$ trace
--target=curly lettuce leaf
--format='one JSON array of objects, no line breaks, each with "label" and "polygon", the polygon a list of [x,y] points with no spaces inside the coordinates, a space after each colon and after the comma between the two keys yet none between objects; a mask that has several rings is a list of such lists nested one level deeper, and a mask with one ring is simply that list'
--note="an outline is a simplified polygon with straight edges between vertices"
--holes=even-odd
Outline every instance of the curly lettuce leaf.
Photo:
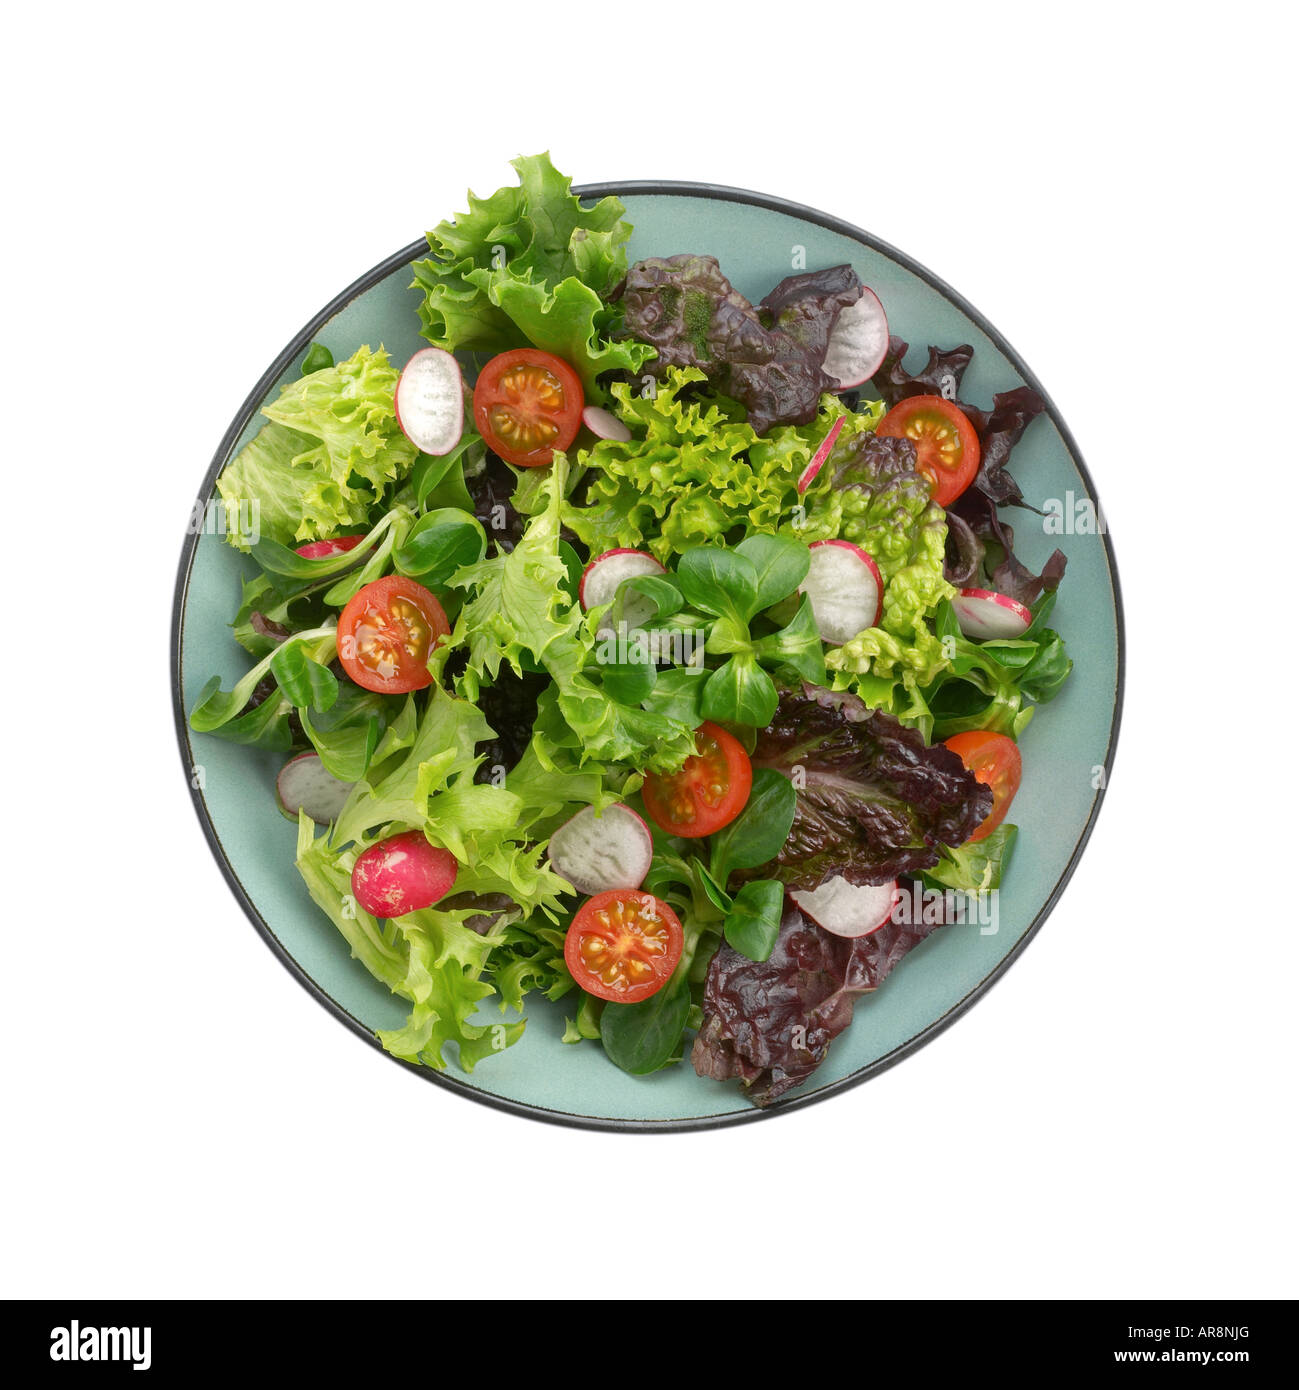
[{"label": "curly lettuce leaf", "polygon": [[534,515],[516,546],[458,571],[451,584],[473,592],[460,613],[450,647],[466,646],[469,661],[459,686],[472,700],[483,680],[494,680],[504,662],[520,673],[527,663],[544,669],[554,682],[558,712],[580,742],[582,760],[628,762],[639,768],[675,769],[694,751],[692,726],[671,716],[617,700],[606,689],[596,655],[596,636],[566,585],[567,569],[559,549],[568,462],[558,454],[537,496],[543,508]]},{"label": "curly lettuce leaf", "polygon": [[917,705],[916,691],[936,678],[946,665],[946,652],[931,626],[939,605],[956,593],[943,573],[946,535],[946,513],[930,500],[930,485],[915,469],[914,442],[859,432],[839,444],[824,470],[826,485],[807,494],[807,527],[815,532],[827,529],[861,547],[876,561],[884,586],[880,623],[828,652],[826,662],[834,687],[854,690],[867,703],[899,714]]},{"label": "curly lettuce leaf", "polygon": [[471,1072],[477,1061],[516,1042],[525,1029],[523,1020],[502,1024],[473,1022],[479,1007],[496,992],[488,976],[489,962],[500,937],[480,934],[464,924],[477,910],[471,905],[454,910],[424,909],[381,924],[357,904],[351,893],[351,871],[357,851],[332,848],[327,835],[315,836],[312,824],[304,815],[300,820],[296,864],[312,898],[343,935],[356,959],[377,979],[412,1006],[402,1028],[378,1031],[379,1042],[393,1055],[442,1070],[447,1065],[446,1045],[455,1045],[461,1067]]},{"label": "curly lettuce leaf", "polygon": [[[584,497],[578,491],[562,510],[562,519],[594,553],[617,546],[650,550],[662,561],[702,544],[713,543],[733,529],[771,535],[784,528],[807,542],[837,535],[838,510],[810,513],[796,484],[834,420],[844,417],[840,441],[870,431],[880,418],[876,406],[852,413],[832,396],[823,397],[816,421],[804,427],[779,427],[760,438],[725,397],[695,395],[693,390],[707,379],[700,369],[688,367],[665,370],[651,395],[642,394],[626,383],[612,386],[617,414],[633,433],[630,442],[603,440],[576,459],[586,469]],[[822,500],[829,491],[829,474],[813,484]]]},{"label": "curly lettuce leaf", "polygon": [[415,286],[425,293],[419,308],[423,336],[439,348],[495,353],[529,344],[564,358],[578,372],[589,398],[604,398],[597,377],[610,370],[637,371],[653,353],[649,345],[613,338],[622,310],[607,297],[626,269],[625,245],[633,230],[624,219],[624,204],[612,195],[587,208],[571,192],[571,181],[555,169],[546,153],[513,161],[521,184],[501,189],[484,200],[469,194],[469,211],[443,222],[427,234],[433,257],[414,264]]},{"label": "curly lettuce leaf", "polygon": [[418,452],[397,426],[393,399],[399,372],[390,366],[386,352],[364,346],[344,362],[312,372],[284,386],[279,397],[261,409],[269,421],[224,470],[216,483],[225,508],[227,539],[244,551],[260,536],[287,545],[360,527],[391,485],[407,476]]}]

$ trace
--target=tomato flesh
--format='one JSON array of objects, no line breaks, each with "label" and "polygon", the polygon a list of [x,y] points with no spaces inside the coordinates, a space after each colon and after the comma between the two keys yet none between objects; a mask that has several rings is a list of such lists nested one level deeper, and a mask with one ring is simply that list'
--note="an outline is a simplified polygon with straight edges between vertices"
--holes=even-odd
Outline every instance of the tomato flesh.
[{"label": "tomato flesh", "polygon": [[980,782],[992,789],[994,796],[992,809],[966,843],[975,843],[985,838],[1001,824],[1020,786],[1022,777],[1022,757],[1016,744],[1007,736],[986,731],[975,731],[955,735],[945,740],[945,746],[958,755],[967,769]]},{"label": "tomato flesh", "polygon": [[876,431],[880,436],[910,438],[917,448],[917,470],[931,482],[933,500],[945,508],[964,492],[977,475],[980,458],[978,435],[965,413],[954,403],[936,394],[904,398],[883,417]]},{"label": "tomato flesh", "polygon": [[576,914],[565,938],[565,961],[576,982],[586,992],[609,1002],[636,1003],[656,993],[671,977],[682,955],[684,939],[681,923],[670,907],[652,895],[636,890],[614,889],[592,896]]},{"label": "tomato flesh", "polygon": [[732,735],[709,721],[696,730],[696,753],[688,758],[679,772],[670,775],[648,774],[641,794],[653,820],[669,834],[696,839],[715,833],[736,818],[747,803],[752,785],[752,768],[747,753]]},{"label": "tomato flesh", "polygon": [[580,379],[569,365],[553,355],[533,349],[519,349],[493,357],[481,371],[474,389],[474,420],[490,449],[505,461],[524,468],[549,465],[555,450],[566,450],[573,443],[581,423],[584,400]]},{"label": "tomato flesh", "polygon": [[436,642],[450,633],[450,625],[439,602],[427,589],[402,576],[392,575],[365,586],[348,602],[339,619],[337,635],[338,658],[350,679],[363,688],[385,694],[403,693],[427,687],[433,680],[426,663]]}]

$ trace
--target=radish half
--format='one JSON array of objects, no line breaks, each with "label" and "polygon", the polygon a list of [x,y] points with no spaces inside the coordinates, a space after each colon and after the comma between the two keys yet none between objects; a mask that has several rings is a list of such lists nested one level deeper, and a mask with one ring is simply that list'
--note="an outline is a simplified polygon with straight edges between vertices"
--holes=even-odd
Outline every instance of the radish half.
[{"label": "radish half", "polygon": [[306,543],[296,547],[296,553],[303,558],[314,559],[330,558],[351,551],[366,537],[363,533]]},{"label": "radish half", "polygon": [[621,442],[627,442],[632,438],[631,432],[627,425],[606,409],[589,404],[583,411],[583,422],[598,438]]},{"label": "radish half", "polygon": [[276,779],[276,791],[281,810],[295,822],[301,810],[318,825],[327,826],[336,820],[353,788],[353,783],[344,782],[329,773],[316,753],[308,751],[293,758],[281,770]]},{"label": "radish half", "polygon": [[834,423],[797,482],[797,492],[803,494],[814,480],[833,450],[836,441],[844,425],[846,417],[841,415]]},{"label": "radish half", "polygon": [[897,894],[896,880],[880,885],[855,885],[840,876],[833,876],[812,891],[794,891],[790,895],[804,913],[824,929],[840,937],[856,938],[873,934],[890,919]]},{"label": "radish half", "polygon": [[452,354],[441,349],[429,347],[415,353],[407,363],[397,383],[394,401],[398,425],[411,443],[424,453],[439,456],[450,452],[462,437],[464,424],[464,381],[459,365]]},{"label": "radish half", "polygon": [[879,569],[869,554],[849,541],[833,539],[813,542],[809,547],[810,567],[801,589],[809,598],[819,633],[824,641],[837,645],[846,643],[866,629],[878,625],[882,610],[883,585]]},{"label": "radish half", "polygon": [[871,378],[882,364],[888,347],[889,331],[886,315],[879,299],[869,288],[864,288],[862,296],[856,303],[841,311],[830,336],[823,365],[824,372],[838,381],[840,390],[845,390],[862,384]]},{"label": "radish half", "polygon": [[415,830],[388,837],[365,850],[357,859],[352,872],[352,892],[360,906],[373,916],[388,919],[430,906],[445,896],[454,884],[457,872],[457,861],[447,850],[431,846],[422,832]]},{"label": "radish half", "polygon": [[597,816],[594,806],[585,807],[556,830],[551,838],[548,853],[553,869],[582,894],[593,894],[612,889],[638,889],[649,870],[653,852],[651,833],[643,819],[626,805],[615,802]]},{"label": "radish half", "polygon": [[[590,562],[584,571],[579,588],[579,600],[584,611],[610,603],[621,584],[630,578],[666,574],[666,568],[649,553],[624,548],[605,552]],[[625,616],[628,627],[632,629],[652,617],[657,608],[647,600],[633,598],[627,605]]]},{"label": "radish half", "polygon": [[965,587],[952,601],[960,629],[965,636],[975,640],[1012,639],[1022,636],[1032,623],[1032,614],[1027,606],[999,592]]}]

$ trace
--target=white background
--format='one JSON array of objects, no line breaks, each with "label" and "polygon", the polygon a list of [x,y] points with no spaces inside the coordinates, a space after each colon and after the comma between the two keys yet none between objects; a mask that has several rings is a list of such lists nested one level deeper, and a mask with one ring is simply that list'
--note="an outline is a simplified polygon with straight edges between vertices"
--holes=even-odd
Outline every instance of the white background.
[{"label": "white background", "polygon": [[[1280,5],[1082,7],[897,5],[701,6],[330,5],[47,6],[48,20],[5,21],[5,426],[7,618],[4,744],[7,886],[0,974],[0,1293],[20,1295],[493,1296],[746,1296],[1293,1296],[1295,990],[1292,517],[1295,440],[1293,33]],[[1089,851],[1050,923],[993,993],[930,1047],[865,1087],[782,1119],[698,1136],[632,1137],[560,1130],[463,1102],[379,1059],[293,984],[243,918],[200,835],[176,754],[166,679],[173,573],[195,487],[241,399],[285,342],[341,286],[454,210],[511,178],[507,158],[546,147],[580,182],[640,177],[709,181],[769,191],[835,213],[914,255],[984,310],[1046,383],[1099,482],[1121,566],[1129,627],[1127,702],[1115,775]]]}]

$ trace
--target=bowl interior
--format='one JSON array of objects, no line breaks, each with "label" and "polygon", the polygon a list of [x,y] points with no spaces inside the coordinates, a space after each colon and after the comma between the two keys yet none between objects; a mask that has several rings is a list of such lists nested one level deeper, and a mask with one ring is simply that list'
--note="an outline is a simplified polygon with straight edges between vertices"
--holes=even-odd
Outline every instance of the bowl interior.
[{"label": "bowl interior", "polygon": [[[1076,666],[1059,699],[1041,709],[1021,739],[1025,778],[1011,817],[1021,828],[1013,863],[1000,895],[995,932],[976,925],[943,929],[915,950],[875,994],[858,1003],[855,1018],[813,1078],[776,1109],[801,1104],[889,1063],[966,1002],[999,971],[1052,904],[1086,837],[1103,785],[1117,708],[1120,665],[1118,600],[1108,548],[1097,534],[1048,535],[1032,512],[1016,516],[1016,550],[1036,568],[1058,543],[1068,554],[1068,573],[1051,623],[1065,635]],[[987,324],[918,267],[811,214],[715,195],[637,192],[623,194],[634,229],[631,258],[695,250],[715,254],[735,287],[755,301],[792,270],[850,262],[886,305],[892,330],[913,344],[912,369],[928,344],[972,343],[975,350],[961,396],[982,405],[1026,378]],[[400,1024],[406,1008],[352,959],[342,938],[312,904],[293,866],[295,829],[276,809],[272,780],[282,758],[183,731],[183,751],[190,766],[202,769],[196,794],[215,846],[254,920],[317,992],[365,1033]],[[617,1127],[730,1122],[756,1115],[737,1087],[697,1078],[687,1063],[643,1079],[621,1074],[595,1044],[562,1044],[566,1003],[529,1002],[527,1031],[521,1042],[464,1074],[452,1063],[441,1079],[470,1093],[557,1119]],[[246,562],[215,533],[199,534],[182,572],[178,653],[180,686],[186,711],[212,673],[228,687],[248,664],[229,631]],[[409,271],[402,263],[304,335],[291,362],[265,396],[296,375],[309,338],[319,339],[341,359],[362,343],[385,346],[398,363],[421,346]],[[1059,499],[1067,513],[1092,490],[1052,411],[1033,424],[1015,450],[1013,470],[1030,502]],[[259,428],[255,409],[246,416],[231,454]]]}]

